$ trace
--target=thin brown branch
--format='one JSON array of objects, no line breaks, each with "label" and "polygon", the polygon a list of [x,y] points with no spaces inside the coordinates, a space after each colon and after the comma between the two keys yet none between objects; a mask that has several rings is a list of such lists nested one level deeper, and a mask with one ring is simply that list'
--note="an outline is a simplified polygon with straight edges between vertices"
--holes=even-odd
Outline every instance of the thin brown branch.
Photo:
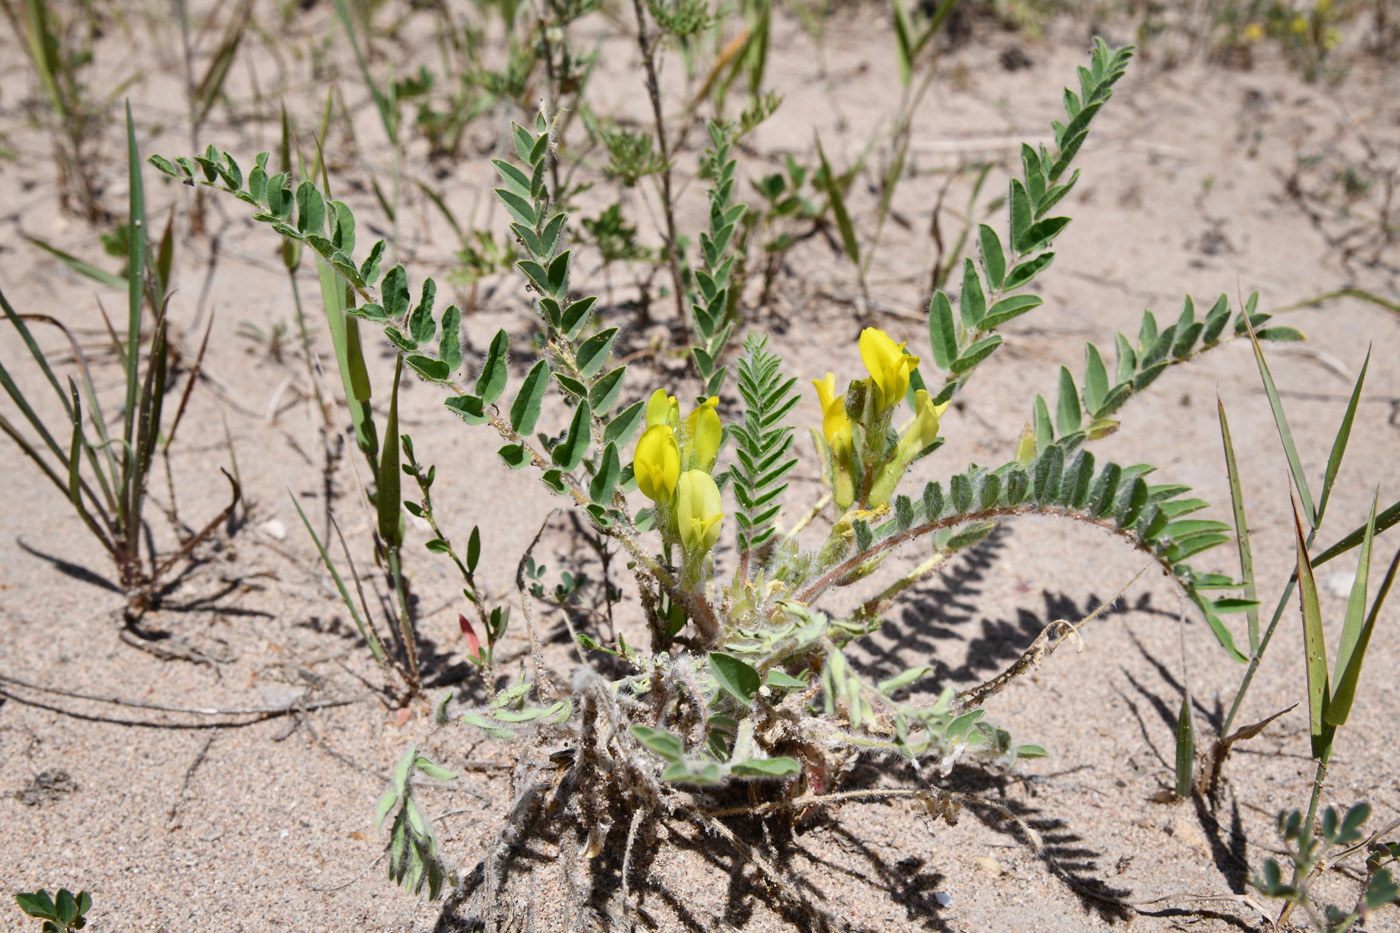
[{"label": "thin brown branch", "polygon": [[353,704],[370,695],[369,691],[350,697],[334,698],[295,703],[284,706],[238,707],[185,707],[139,701],[112,695],[97,695],[36,684],[5,674],[0,674],[0,682],[41,693],[129,708],[133,708],[198,716],[274,716]]}]

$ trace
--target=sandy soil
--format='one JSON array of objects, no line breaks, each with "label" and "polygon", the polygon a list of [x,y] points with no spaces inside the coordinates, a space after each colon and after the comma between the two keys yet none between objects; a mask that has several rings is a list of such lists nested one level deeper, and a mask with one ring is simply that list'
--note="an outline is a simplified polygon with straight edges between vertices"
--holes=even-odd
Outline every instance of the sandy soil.
[{"label": "sandy soil", "polygon": [[[318,419],[294,343],[279,360],[235,331],[292,321],[292,299],[275,238],[231,199],[207,199],[206,234],[180,238],[172,319],[187,354],[212,314],[211,354],[172,458],[181,520],[196,526],[223,508],[231,446],[247,500],[145,624],[194,657],[167,661],[125,643],[109,564],[53,487],[10,445],[0,445],[0,676],[0,890],[90,889],[92,931],[429,930],[440,912],[387,883],[373,807],[398,756],[430,728],[426,702],[394,711],[374,689],[384,683],[329,586],[286,493],[324,509]],[[736,820],[732,831],[787,871],[807,899],[854,929],[971,931],[1261,929],[1245,879],[1278,850],[1277,811],[1306,805],[1312,772],[1305,711],[1291,711],[1232,758],[1222,808],[1153,802],[1170,783],[1175,713],[1189,685],[1204,746],[1242,676],[1166,578],[1148,572],[1085,635],[1081,653],[1064,650],[989,704],[989,715],[1052,754],[1008,772],[958,766],[945,784],[1011,809],[1045,838],[1047,859],[990,808],[969,806],[958,826],[931,825],[900,803],[852,805],[810,825]],[[1379,235],[1385,184],[1348,197],[1340,173],[1397,171],[1400,71],[1360,55],[1340,85],[1306,85],[1283,62],[1263,53],[1249,72],[1149,56],[1134,63],[1088,142],[1055,265],[1037,284],[1047,305],[1006,327],[1007,343],[943,423],[948,445],[922,468],[930,479],[1010,456],[1036,391],[1053,394],[1059,363],[1080,370],[1085,339],[1109,348],[1115,329],[1134,335],[1144,306],[1171,320],[1188,292],[1202,303],[1259,289],[1266,310],[1346,286],[1400,295],[1400,251]],[[1090,37],[1087,23],[1066,20],[1037,40],[979,25],[972,41],[944,55],[915,125],[913,177],[903,184],[871,273],[874,321],[925,347],[920,303],[932,260],[930,213],[949,172],[960,170],[940,219],[945,239],[958,227],[976,162],[996,161],[976,216],[1004,186],[1017,139],[1043,138]],[[1089,529],[1039,519],[1010,524],[912,593],[858,657],[871,673],[934,664],[921,689],[966,688],[1002,671],[1052,619],[1080,618],[1113,596],[1142,568],[1142,557]],[[1229,518],[1215,397],[1229,407],[1266,603],[1271,607],[1294,559],[1287,473],[1249,346],[1237,341],[1170,372],[1125,410],[1123,430],[1098,444],[1102,457],[1159,464],[1163,479],[1188,483]],[[1382,507],[1400,495],[1400,318],[1363,301],[1344,299],[1285,315],[1310,341],[1268,350],[1314,490],[1368,343],[1373,356],[1350,447],[1319,541],[1326,545],[1362,521],[1378,486]],[[840,167],[886,130],[899,101],[889,28],[866,14],[839,13],[821,55],[794,21],[777,18],[768,80],[787,100],[742,157],[748,177],[776,168],[785,152],[814,163],[813,131]],[[440,415],[438,390],[410,381],[403,391],[403,426],[441,475],[435,493],[453,535],[483,527],[485,580],[498,600],[515,603],[514,562],[542,525],[547,582],[571,566],[598,579],[599,565],[532,478],[503,470],[480,435]],[[100,348],[98,303],[121,308],[124,297],[78,278],[22,238],[34,235],[85,256],[100,255],[94,230],[58,212],[48,140],[23,116],[35,90],[11,34],[0,36],[0,126],[18,159],[0,165],[0,285],[17,309],[57,314]],[[642,929],[752,932],[806,928],[727,842],[678,824],[641,844],[629,886]],[[856,374],[857,287],[832,233],[801,242],[778,278],[771,306],[753,313],[795,375]],[[1381,621],[1352,718],[1338,742],[1326,802],[1371,802],[1377,827],[1400,812],[1400,665],[1393,603]],[[323,4],[300,16],[276,52],[254,43],[204,136],[244,158],[276,144],[276,123],[252,93],[283,96],[301,128],[313,127],[325,84],[293,50],[330,41],[332,16]],[[517,745],[449,729],[429,746],[462,780],[420,789],[451,861],[469,871],[507,809]],[[135,16],[131,36],[108,36],[97,65],[104,79],[146,68],[129,92],[144,151],[176,156],[190,150],[166,22],[153,49]],[[483,694],[456,628],[460,597],[445,566],[409,549],[433,696],[452,688],[469,702]],[[512,896],[519,926],[549,931],[609,923],[569,914],[557,850],[580,840],[543,838],[527,845]],[[363,165],[384,163],[371,108],[340,35],[333,43],[364,151],[333,137],[337,189],[368,226],[378,213]],[[1300,626],[1289,612],[1239,719],[1257,720],[1305,699]],[[410,146],[405,174],[432,180],[464,214],[479,194],[495,139],[487,120],[461,164],[432,167]],[[405,183],[404,252],[415,277],[451,268],[451,237],[426,200]],[[519,281],[488,281],[465,329],[476,352],[504,325],[519,344],[529,333]],[[611,38],[594,105],[600,112],[645,117],[634,41]],[[336,508],[355,553],[366,562],[371,524],[348,454],[335,474]],[[1343,558],[1320,574],[1330,642],[1335,644],[1354,562]],[[147,174],[152,217],[187,225],[192,194]],[[126,178],[115,123],[102,143],[104,197],[120,211]],[[558,612],[542,616],[550,664],[565,684],[577,662]],[[84,700],[58,690],[185,709],[297,708],[289,715],[177,713]],[[1361,860],[1352,858],[1319,883],[1322,898],[1351,904]],[[914,783],[907,766],[855,770],[848,786]],[[862,178],[851,195],[857,225],[869,230],[878,204]],[[27,389],[39,388],[7,329],[0,354]],[[501,650],[511,675],[522,665],[524,626],[516,624]],[[667,361],[632,378],[689,390]],[[805,459],[793,487],[794,502],[816,493],[816,467]],[[116,390],[119,375],[111,356],[96,353],[99,389]],[[703,216],[703,190],[684,190],[683,230]],[[1364,929],[1400,929],[1400,908],[1380,909]],[[374,380],[385,386],[392,358],[374,339]],[[1199,562],[1203,570],[1237,570],[1224,547]],[[0,904],[0,927],[24,928],[15,905]],[[167,547],[173,536],[155,509],[152,530]],[[467,909],[443,927],[476,929]],[[1106,28],[1110,42],[1132,37],[1128,24]],[[628,336],[642,349],[664,326]],[[159,477],[152,498],[170,505]]]}]

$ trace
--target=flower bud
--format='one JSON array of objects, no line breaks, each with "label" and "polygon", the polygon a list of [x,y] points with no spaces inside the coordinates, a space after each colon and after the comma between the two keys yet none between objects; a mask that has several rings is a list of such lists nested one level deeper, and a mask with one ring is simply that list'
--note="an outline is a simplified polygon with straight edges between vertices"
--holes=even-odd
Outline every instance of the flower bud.
[{"label": "flower bud", "polygon": [[712,548],[718,539],[724,514],[718,488],[712,477],[702,470],[690,470],[681,474],[676,485],[676,516],[681,540],[686,553],[687,563],[702,556]]},{"label": "flower bud", "polygon": [[823,414],[823,435],[831,451],[833,498],[838,509],[843,511],[853,503],[855,492],[854,446],[851,423],[846,411],[845,396],[837,394],[834,374],[827,373],[823,381],[811,380],[818,394]]},{"label": "flower bud", "polygon": [[664,388],[659,388],[650,396],[646,409],[646,424],[648,428],[658,425],[667,425],[673,429],[679,428],[679,407],[675,396],[668,396]]},{"label": "flower bud", "polygon": [[710,472],[715,463],[722,439],[723,428],[716,410],[718,398],[712,395],[685,419],[683,439],[683,459],[687,468]]}]

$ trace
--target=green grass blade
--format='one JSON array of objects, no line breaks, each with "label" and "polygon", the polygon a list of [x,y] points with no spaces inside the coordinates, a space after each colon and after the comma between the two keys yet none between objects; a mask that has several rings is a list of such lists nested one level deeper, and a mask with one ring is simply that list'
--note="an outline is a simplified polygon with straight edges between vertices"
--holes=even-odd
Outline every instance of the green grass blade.
[{"label": "green grass blade", "polygon": [[385,430],[385,440],[382,451],[376,488],[376,501],[379,533],[382,539],[394,550],[402,545],[400,467],[397,400],[402,368],[402,354],[396,357],[395,372]]},{"label": "green grass blade", "polygon": [[1349,658],[1348,666],[1339,679],[1334,699],[1339,704],[1344,701],[1346,705],[1342,715],[1343,721],[1351,705],[1355,692],[1365,654],[1382,606],[1400,567],[1400,550],[1398,550],[1391,563],[1367,618]]},{"label": "green grass blade", "polygon": [[145,275],[146,245],[146,223],[140,154],[138,149],[129,101],[126,106],[127,144],[129,167],[129,217],[127,286],[128,290],[128,327],[125,365],[127,382],[124,437],[129,443],[132,439],[138,389],[139,347]]},{"label": "green grass blade", "polygon": [[814,134],[815,140],[831,206],[836,219],[844,250],[853,264],[860,268],[859,247],[851,220],[847,210],[839,181],[834,174],[826,157],[819,136]]},{"label": "green grass blade", "polygon": [[359,447],[368,457],[377,458],[378,444],[370,407],[371,388],[359,338],[357,322],[345,313],[348,305],[347,287],[335,269],[317,254],[316,262],[324,308],[345,396]]},{"label": "green grass blade", "polygon": [[26,31],[32,60],[57,115],[61,121],[66,123],[69,118],[64,96],[59,87],[58,78],[63,66],[59,58],[59,45],[48,42],[51,32],[46,14],[47,4],[41,0],[25,0]]},{"label": "green grass blade", "polygon": [[1248,330],[1259,370],[1294,481],[1310,530],[1318,526],[1318,516],[1279,396],[1272,376],[1259,343],[1257,335],[1251,325]]},{"label": "green grass blade", "polygon": [[1378,500],[1378,492],[1372,507],[1358,559],[1357,570],[1348,602],[1343,630],[1339,643],[1334,678],[1335,688],[1326,712],[1327,721],[1335,727],[1345,724],[1353,701],[1365,646],[1369,642],[1370,628],[1374,624],[1375,610],[1366,618],[1366,602]]},{"label": "green grass blade", "polygon": [[38,238],[26,235],[25,239],[35,246],[50,254],[76,273],[108,287],[117,289],[126,288],[128,284],[128,279],[99,268]]},{"label": "green grass blade", "polygon": [[351,598],[349,592],[324,546],[312,527],[296,496],[289,491],[289,495],[308,533],[311,537],[326,568],[330,574],[361,636],[369,646],[374,657],[381,664],[387,664],[387,657],[376,633],[367,626]]},{"label": "green grass blade", "polygon": [[[34,410],[5,367],[0,362],[0,383],[31,426],[58,460],[65,460],[66,454],[38,414]],[[37,346],[28,330],[0,292],[0,302],[12,324],[19,330],[44,371],[57,391],[61,392],[44,356]]]},{"label": "green grass blade", "polygon": [[437,192],[421,180],[414,180],[420,190],[439,211],[447,221],[457,236],[462,249],[466,250],[469,245],[466,234],[454,214]]},{"label": "green grass blade", "polygon": [[1310,731],[1313,757],[1319,759],[1324,756],[1330,743],[1330,730],[1323,719],[1329,694],[1326,652],[1316,584],[1301,523],[1295,506],[1294,513],[1301,617],[1303,621]]},{"label": "green grass blade", "polygon": [[68,462],[68,482],[67,489],[70,500],[75,507],[82,511],[80,473],[82,444],[82,419],[81,404],[76,385],[70,377],[69,384],[72,406],[72,429]]},{"label": "green grass blade", "polygon": [[[291,155],[291,140],[292,134],[289,117],[284,104],[281,109],[280,127],[281,131],[279,149],[281,170],[290,176],[293,170]],[[289,273],[293,273],[299,268],[302,255],[302,242],[288,237],[282,237],[281,252],[283,264]]]},{"label": "green grass blade", "polygon": [[1368,348],[1368,352],[1355,385],[1341,424],[1336,435],[1326,468],[1323,486],[1317,509],[1318,523],[1322,520],[1330,494],[1341,464],[1349,438],[1369,364],[1372,349]]},{"label": "green grass blade", "polygon": [[67,492],[67,486],[64,481],[49,462],[19,431],[8,419],[0,414],[0,430],[10,437],[23,453],[30,458],[61,491]]},{"label": "green grass blade", "polygon": [[234,19],[230,21],[209,66],[194,92],[195,127],[202,125],[222,92],[223,86],[235,58],[251,12],[251,0],[244,0]]},{"label": "green grass blade", "polygon": [[1194,730],[1189,689],[1184,694],[1178,720],[1176,736],[1176,780],[1175,795],[1177,799],[1184,799],[1190,796],[1193,776],[1194,756]]},{"label": "green grass blade", "polygon": [[924,31],[919,38],[913,50],[913,54],[915,58],[919,55],[933,37],[940,30],[951,13],[957,0],[943,0],[931,17]]},{"label": "green grass blade", "polygon": [[901,84],[907,87],[912,79],[913,49],[913,28],[904,0],[892,0],[895,30],[897,61]]},{"label": "green grass blade", "polygon": [[[1361,525],[1312,560],[1314,567],[1319,566],[1361,544],[1366,534],[1367,525]],[[1400,522],[1400,500],[1397,501],[1377,515],[1374,532],[1377,536]]]},{"label": "green grass blade", "polygon": [[344,0],[335,0],[335,9],[346,31],[363,78],[378,111],[388,139],[392,147],[397,148],[397,119],[393,104],[374,80],[363,52],[348,9]]},{"label": "green grass blade", "polygon": [[[1240,476],[1223,402],[1217,397],[1218,411],[1232,501],[1232,508],[1241,569],[1241,578],[1244,584],[1242,597],[1258,601],[1254,570]],[[1246,611],[1251,657],[1259,653],[1259,612],[1257,606]]]},{"label": "green grass blade", "polygon": [[1400,302],[1396,302],[1364,290],[1352,288],[1343,288],[1318,295],[1313,297],[1278,309],[1276,313],[1281,313],[1305,307],[1319,305],[1323,302],[1338,298],[1351,298],[1368,302],[1400,315]]},{"label": "green grass blade", "polygon": [[[333,267],[317,253],[316,258],[319,284],[346,400],[358,446],[371,462],[376,461],[379,454],[377,434],[370,405],[372,389],[364,359],[357,320],[346,313],[355,301],[354,293]],[[318,138],[318,163],[325,198],[329,201],[332,196],[328,171]],[[332,92],[328,92],[320,130],[323,139],[327,129],[333,99]]]}]

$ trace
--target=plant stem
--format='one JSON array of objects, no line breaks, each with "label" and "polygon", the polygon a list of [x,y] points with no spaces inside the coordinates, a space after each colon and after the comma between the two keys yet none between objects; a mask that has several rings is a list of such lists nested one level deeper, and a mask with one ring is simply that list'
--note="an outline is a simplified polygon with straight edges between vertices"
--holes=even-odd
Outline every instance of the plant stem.
[{"label": "plant stem", "polygon": [[420,680],[414,629],[409,613],[407,596],[402,577],[400,548],[393,545],[386,545],[386,551],[393,583],[399,607],[399,619],[405,651],[408,662],[411,680],[410,687],[415,694],[420,691]]},{"label": "plant stem", "polygon": [[1299,842],[1300,858],[1295,864],[1291,885],[1298,893],[1284,905],[1276,922],[1276,926],[1282,928],[1287,921],[1295,907],[1307,899],[1302,888],[1320,860],[1311,857],[1311,849],[1316,816],[1322,792],[1327,776],[1332,749],[1330,744],[1317,761],[1317,767],[1307,815]]}]

